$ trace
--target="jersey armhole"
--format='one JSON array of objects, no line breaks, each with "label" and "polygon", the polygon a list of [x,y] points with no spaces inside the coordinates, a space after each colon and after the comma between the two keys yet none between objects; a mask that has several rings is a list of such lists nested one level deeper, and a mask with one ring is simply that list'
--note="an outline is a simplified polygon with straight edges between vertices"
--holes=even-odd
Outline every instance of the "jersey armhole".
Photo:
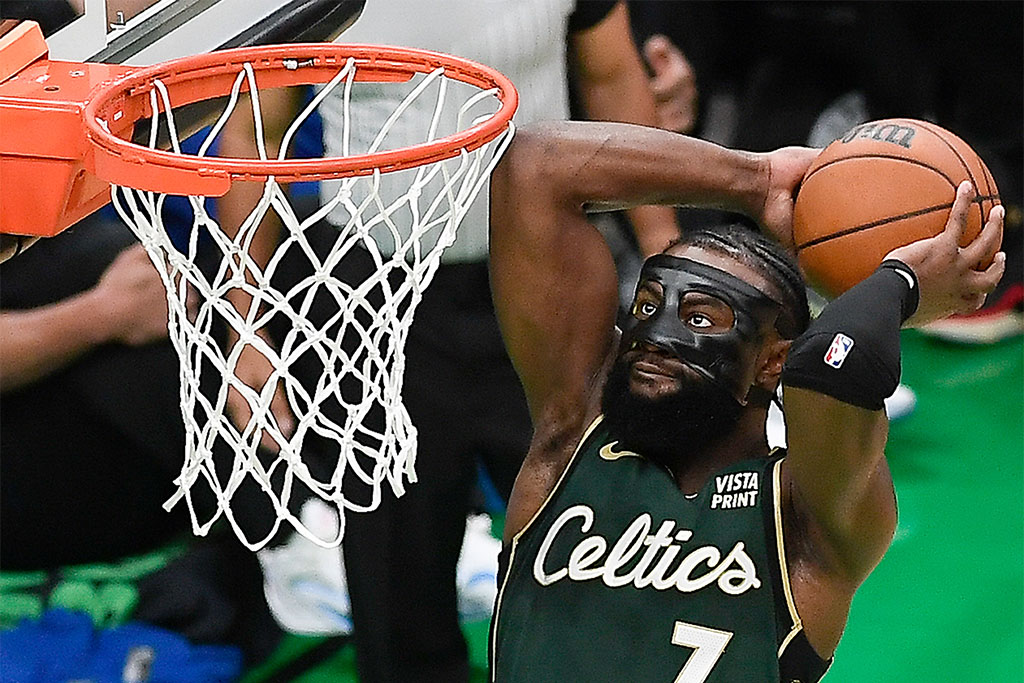
[{"label": "jersey armhole", "polygon": [[813,649],[806,637],[793,595],[789,577],[782,514],[781,465],[785,458],[784,452],[779,456],[777,451],[772,454],[776,459],[769,465],[771,472],[770,483],[771,505],[766,507],[765,523],[770,553],[775,556],[775,561],[770,563],[770,574],[775,595],[775,615],[778,639],[778,657],[781,679],[785,681],[799,681],[803,683],[814,683],[820,680],[830,667],[833,659],[824,660]]},{"label": "jersey armhole", "polygon": [[513,536],[511,544],[513,549],[517,543],[530,529],[547,508],[550,503],[563,486],[569,474],[573,469],[581,452],[598,426],[603,420],[603,415],[598,415],[584,432],[577,445],[574,452],[549,493],[541,504],[524,526]]}]

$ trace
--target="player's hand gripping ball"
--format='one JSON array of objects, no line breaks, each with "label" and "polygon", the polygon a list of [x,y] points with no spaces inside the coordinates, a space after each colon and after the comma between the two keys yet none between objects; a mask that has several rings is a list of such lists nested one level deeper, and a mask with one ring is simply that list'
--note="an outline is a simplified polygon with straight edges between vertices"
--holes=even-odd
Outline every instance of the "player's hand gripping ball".
[{"label": "player's hand gripping ball", "polygon": [[969,211],[961,246],[968,244],[978,235],[991,208],[1000,203],[995,180],[979,156],[960,138],[935,124],[909,119],[886,119],[858,125],[826,147],[809,167],[800,186],[794,205],[793,232],[799,260],[812,286],[827,296],[837,296],[871,274],[892,249],[935,235],[943,230],[959,184],[966,179],[974,185],[977,195]]}]

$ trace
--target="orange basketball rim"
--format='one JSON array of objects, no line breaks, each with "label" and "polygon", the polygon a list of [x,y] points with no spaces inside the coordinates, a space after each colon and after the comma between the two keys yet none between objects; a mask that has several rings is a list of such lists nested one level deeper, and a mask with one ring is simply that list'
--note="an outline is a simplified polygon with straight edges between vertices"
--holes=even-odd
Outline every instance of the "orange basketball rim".
[{"label": "orange basketball rim", "polygon": [[[110,183],[167,194],[222,196],[234,181],[262,181],[271,176],[282,182],[349,177],[418,166],[450,158],[488,143],[506,130],[518,103],[515,89],[505,76],[486,66],[444,54],[406,48],[318,43],[261,46],[223,50],[142,67],[50,60],[43,35],[35,22],[7,22],[0,27],[0,234],[53,236],[110,201]],[[417,73],[426,74],[442,68],[446,76],[495,93],[501,104],[492,116],[452,135],[405,148],[347,157],[271,160],[191,156],[144,146],[130,140],[137,122],[160,112],[169,101],[174,109],[229,94],[241,66],[248,63],[259,78],[260,89],[326,83],[351,59],[359,66],[355,80],[382,82],[407,81]],[[159,98],[154,83],[162,84]]]}]

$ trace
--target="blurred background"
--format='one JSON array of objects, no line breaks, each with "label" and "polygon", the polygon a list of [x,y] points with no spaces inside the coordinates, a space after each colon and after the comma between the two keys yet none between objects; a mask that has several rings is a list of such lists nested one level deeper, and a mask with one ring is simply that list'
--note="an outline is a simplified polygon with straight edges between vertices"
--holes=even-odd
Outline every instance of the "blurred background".
[{"label": "blurred background", "polygon": [[[886,116],[926,119],[954,131],[977,151],[992,171],[1007,209],[1004,245],[1009,264],[1003,281],[981,311],[903,334],[903,385],[887,406],[892,422],[887,452],[901,515],[893,547],[854,599],[849,625],[825,680],[835,683],[890,681],[981,683],[1024,681],[1024,192],[1024,21],[1021,2],[733,2],[666,0],[485,0],[375,0],[367,0],[361,16],[338,40],[406,44],[473,56],[507,73],[522,90],[534,87],[537,107],[524,107],[516,121],[568,117],[619,120],[658,126],[737,148],[767,150],[786,145],[824,146],[856,124]],[[243,549],[229,532],[196,539],[180,506],[169,515],[160,508],[180,467],[182,440],[176,360],[166,336],[164,295],[132,237],[108,208],[2,266],[0,303],[0,681],[84,680],[319,681],[419,680],[388,670],[394,661],[421,673],[437,662],[449,663],[421,679],[487,681],[487,637],[504,505],[529,426],[467,446],[432,512],[417,511],[451,541],[414,545],[402,534],[371,527],[353,532],[412,549],[456,575],[453,590],[442,590],[435,575],[410,579],[418,556],[394,558],[392,545],[359,545],[354,552],[323,554],[287,537],[259,556]],[[57,45],[99,41],[77,60],[98,55],[127,62],[123,51],[158,42],[211,2],[4,0],[1,18],[36,18]],[[454,328],[430,327],[427,337],[457,335],[479,366],[451,387],[501,416],[519,401],[491,352],[494,334],[465,335],[491,312],[480,243],[460,243],[460,261],[443,264],[432,315],[460,321]],[[624,305],[630,298],[642,256],[630,229],[635,221],[662,220],[667,231],[685,230],[722,217],[715,211],[680,210],[671,215],[612,214],[594,218],[616,257]],[[244,22],[272,3],[223,3],[223,12],[193,26],[193,35]],[[412,360],[428,405],[445,394],[424,369],[445,373],[452,359],[430,350]],[[302,129],[301,155],[314,156],[332,147],[331,125],[315,118]],[[444,417],[420,448],[447,453],[453,423]],[[292,200],[310,212],[318,207],[320,188],[304,186]],[[397,527],[409,510],[397,506],[376,518]]]}]

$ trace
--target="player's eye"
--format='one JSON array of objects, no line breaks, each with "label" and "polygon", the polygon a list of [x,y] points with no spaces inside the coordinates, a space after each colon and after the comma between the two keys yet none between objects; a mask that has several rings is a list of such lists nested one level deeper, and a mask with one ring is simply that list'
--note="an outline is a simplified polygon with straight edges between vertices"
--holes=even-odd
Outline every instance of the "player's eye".
[{"label": "player's eye", "polygon": [[703,314],[699,313],[692,313],[686,318],[686,323],[690,326],[696,328],[709,328],[715,324],[710,318]]},{"label": "player's eye", "polygon": [[731,308],[723,301],[715,297],[697,292],[687,292],[680,303],[679,317],[683,324],[690,329],[707,334],[715,334],[727,332],[734,324],[734,316]]},{"label": "player's eye", "polygon": [[638,301],[634,308],[634,315],[641,319],[647,319],[654,315],[658,311],[658,307],[653,301]]}]

